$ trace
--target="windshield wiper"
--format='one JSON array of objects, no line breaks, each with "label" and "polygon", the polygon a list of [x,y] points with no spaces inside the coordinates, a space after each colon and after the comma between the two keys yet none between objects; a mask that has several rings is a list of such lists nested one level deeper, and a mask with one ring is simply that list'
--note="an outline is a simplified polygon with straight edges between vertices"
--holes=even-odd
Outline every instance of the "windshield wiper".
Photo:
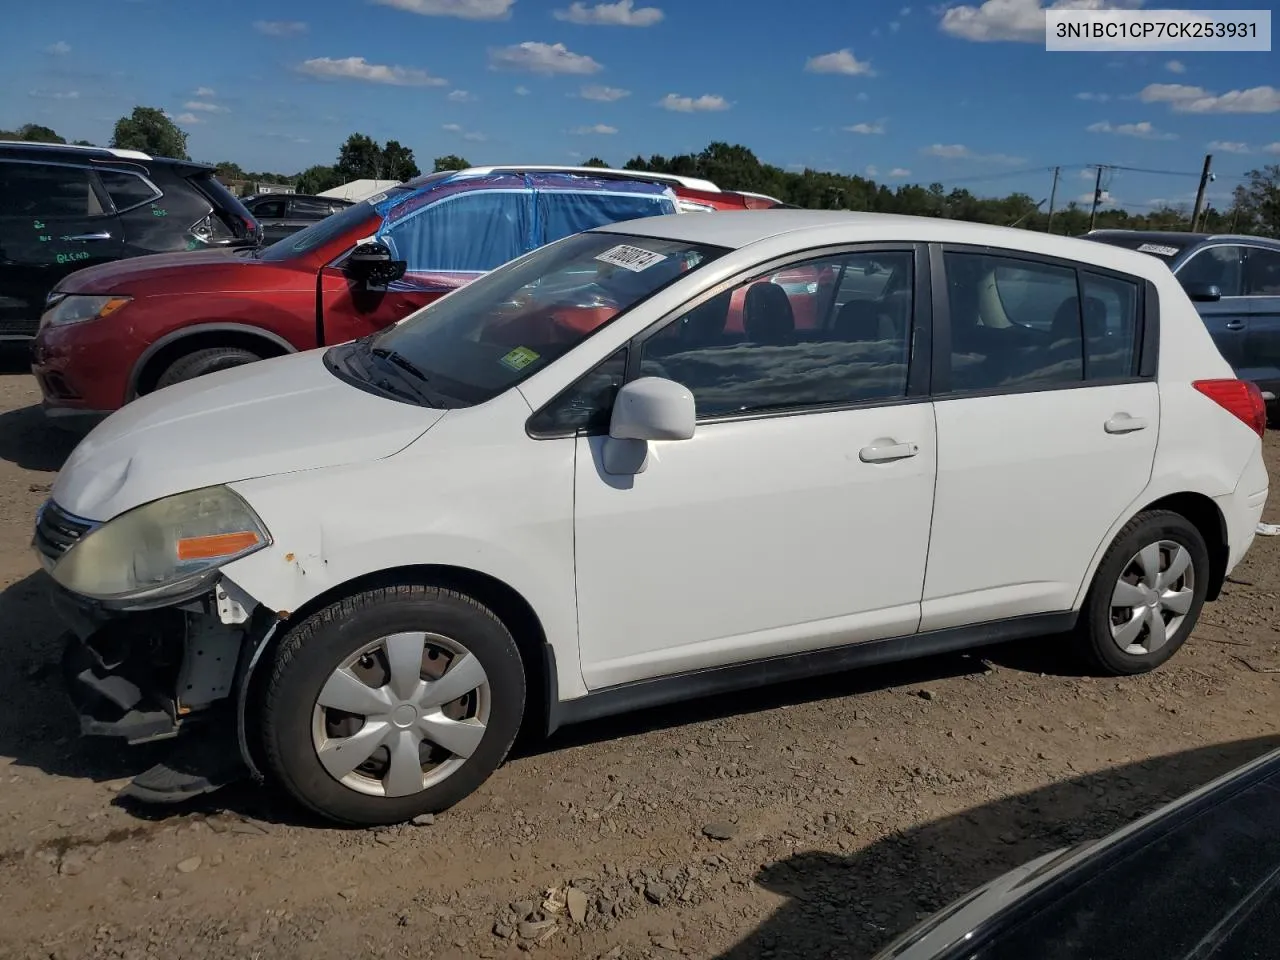
[{"label": "windshield wiper", "polygon": [[371,355],[386,360],[412,375],[419,380],[425,383],[429,379],[425,373],[399,352],[382,347],[374,347],[370,349]]},{"label": "windshield wiper", "polygon": [[[417,399],[429,406],[439,408],[447,408],[457,405],[445,395],[426,386],[428,377],[422,370],[401,354],[396,351],[380,347],[371,347],[368,352],[372,356],[383,361],[399,375],[399,382],[409,389]],[[405,374],[410,375],[414,380],[408,379]]]}]

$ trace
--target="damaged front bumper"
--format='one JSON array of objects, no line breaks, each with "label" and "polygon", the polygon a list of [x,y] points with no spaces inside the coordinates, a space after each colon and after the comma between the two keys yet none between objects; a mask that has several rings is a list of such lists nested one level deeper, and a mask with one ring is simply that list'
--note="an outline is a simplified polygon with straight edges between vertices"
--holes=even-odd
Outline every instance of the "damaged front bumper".
[{"label": "damaged front bumper", "polygon": [[174,606],[144,610],[114,609],[51,584],[54,606],[68,629],[62,663],[67,692],[78,714],[82,735],[118,738],[132,745],[181,738],[169,759],[136,778],[124,793],[151,802],[182,800],[248,776],[260,777],[244,726],[251,671],[280,622],[222,578],[209,591]]}]

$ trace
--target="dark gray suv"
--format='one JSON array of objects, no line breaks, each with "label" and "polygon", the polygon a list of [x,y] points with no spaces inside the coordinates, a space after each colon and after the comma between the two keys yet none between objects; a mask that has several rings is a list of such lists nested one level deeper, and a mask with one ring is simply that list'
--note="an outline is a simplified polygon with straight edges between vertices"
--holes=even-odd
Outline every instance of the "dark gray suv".
[{"label": "dark gray suv", "polygon": [[1280,396],[1280,241],[1256,236],[1116,230],[1094,230],[1083,236],[1088,239],[1129,248],[1155,256],[1168,264],[1196,306],[1225,359],[1233,366],[1239,378],[1254,381],[1263,393],[1274,419]]}]

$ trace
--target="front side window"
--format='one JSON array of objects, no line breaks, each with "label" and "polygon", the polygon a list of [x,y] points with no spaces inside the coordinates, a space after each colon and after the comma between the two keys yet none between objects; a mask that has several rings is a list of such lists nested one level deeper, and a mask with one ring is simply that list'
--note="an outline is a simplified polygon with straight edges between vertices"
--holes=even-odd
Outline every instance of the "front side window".
[{"label": "front side window", "polygon": [[[715,297],[674,320],[644,343],[640,363],[640,375],[665,377],[683,384],[693,393],[700,420],[778,410],[820,408],[899,398],[906,395],[911,322],[912,255],[906,252],[841,254],[809,261],[746,282]],[[838,292],[836,301],[821,301],[819,278],[827,278],[827,287]],[[729,323],[733,310],[740,309],[740,324]],[[892,286],[882,273],[894,276]]]},{"label": "front side window", "polygon": [[1223,297],[1243,296],[1243,247],[1222,245],[1207,248],[1195,254],[1177,270],[1177,278],[1184,285],[1217,285]]},{"label": "front side window", "polygon": [[0,162],[0,215],[41,217],[83,217],[100,216],[105,212],[92,183],[92,172],[83,168],[53,164],[43,165],[24,163]]},{"label": "front side window", "polygon": [[142,177],[134,174],[107,170],[98,170],[100,180],[110,196],[118,212],[123,212],[155,200],[164,195],[155,186]]},{"label": "front side window", "polygon": [[489,271],[517,257],[533,247],[533,197],[528,191],[475,190],[452,195],[413,212],[380,232],[380,236],[392,249],[397,259],[407,262],[407,272],[421,274],[444,273],[477,273]]},{"label": "front side window", "polygon": [[1245,266],[1246,295],[1255,296],[1280,297],[1280,250],[1272,250],[1260,248],[1250,248]]},{"label": "front side window", "polygon": [[253,214],[260,219],[281,219],[285,217],[286,201],[282,199],[274,199],[257,202],[253,209]]},{"label": "front side window", "polygon": [[498,395],[578,346],[617,316],[641,303],[665,286],[723,254],[723,249],[673,240],[663,240],[612,233],[583,233],[541,248],[458,289],[366,342],[370,355],[390,359],[434,391],[461,405],[483,402]]}]

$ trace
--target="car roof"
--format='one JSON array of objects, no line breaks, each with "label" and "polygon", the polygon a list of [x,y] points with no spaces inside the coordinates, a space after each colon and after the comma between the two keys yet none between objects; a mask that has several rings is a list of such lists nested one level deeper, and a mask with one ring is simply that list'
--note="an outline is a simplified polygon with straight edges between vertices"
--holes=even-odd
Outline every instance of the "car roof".
[{"label": "car roof", "polygon": [[1273,238],[1244,234],[1168,231],[1147,231],[1116,229],[1097,229],[1081,236],[1086,239],[1113,238],[1131,239],[1138,242],[1153,242],[1188,247],[1211,241],[1217,243],[1225,241],[1231,241],[1280,249],[1280,241]]},{"label": "car roof", "polygon": [[194,161],[154,156],[141,151],[119,148],[23,141],[0,140],[0,153],[15,154],[25,159],[53,161],[70,159],[128,163],[140,161],[165,164],[194,169],[216,169],[211,165]]},{"label": "car roof", "polygon": [[883,240],[960,243],[992,246],[1087,262],[1103,261],[1122,266],[1128,272],[1146,275],[1156,273],[1154,258],[1123,248],[1081,239],[957,220],[875,213],[774,208],[745,211],[722,211],[710,216],[669,215],[604,225],[593,229],[599,231],[677,240],[735,249],[787,234],[796,249],[803,249],[812,238],[813,244],[877,242]]}]

